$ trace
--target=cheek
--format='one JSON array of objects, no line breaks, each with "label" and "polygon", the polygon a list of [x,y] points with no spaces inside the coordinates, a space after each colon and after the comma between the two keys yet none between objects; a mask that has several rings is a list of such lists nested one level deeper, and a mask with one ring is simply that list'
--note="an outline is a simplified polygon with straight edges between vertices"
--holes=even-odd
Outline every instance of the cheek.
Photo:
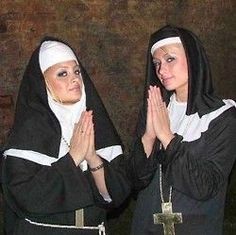
[{"label": "cheek", "polygon": [[82,78],[79,78],[79,83],[81,87],[83,85]]},{"label": "cheek", "polygon": [[187,61],[185,60],[183,60],[180,65],[179,69],[180,75],[181,73],[182,77],[187,78],[188,76],[188,70]]},{"label": "cheek", "polygon": [[65,85],[67,84],[61,81],[53,81],[52,85],[54,92],[61,92],[66,89],[67,86]]}]

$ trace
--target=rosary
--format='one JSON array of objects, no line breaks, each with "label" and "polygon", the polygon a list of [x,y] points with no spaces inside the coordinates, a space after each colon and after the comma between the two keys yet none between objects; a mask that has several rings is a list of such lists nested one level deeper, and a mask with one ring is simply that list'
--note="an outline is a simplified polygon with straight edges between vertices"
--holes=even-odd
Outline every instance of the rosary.
[{"label": "rosary", "polygon": [[61,137],[64,142],[67,146],[69,149],[70,147],[70,145],[64,137],[63,136]]}]

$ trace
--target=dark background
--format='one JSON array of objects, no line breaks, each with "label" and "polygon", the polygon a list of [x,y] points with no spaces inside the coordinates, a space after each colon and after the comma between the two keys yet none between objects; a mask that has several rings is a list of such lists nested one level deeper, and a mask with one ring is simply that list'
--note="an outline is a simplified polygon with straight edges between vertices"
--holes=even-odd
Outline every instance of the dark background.
[{"label": "dark background", "polygon": [[[201,39],[209,56],[216,90],[222,97],[236,99],[235,58],[236,27],[235,4],[233,0],[174,0],[73,0],[0,0],[0,148],[4,143],[12,123],[14,112],[14,107],[18,89],[25,67],[33,50],[43,36],[48,35],[58,37],[67,41],[76,49],[84,66],[94,82],[115,125],[124,143],[126,153],[128,154],[132,139],[136,120],[141,101],[145,76],[146,51],[150,34],[167,23],[185,27],[195,32]],[[124,210],[117,211],[116,216],[109,221],[112,227],[112,235],[128,235],[131,217],[135,202],[132,198],[127,204]],[[236,183],[231,186],[226,203],[225,234],[236,234]],[[0,199],[0,210],[2,213],[2,203]],[[231,178],[235,181],[236,176]]]}]

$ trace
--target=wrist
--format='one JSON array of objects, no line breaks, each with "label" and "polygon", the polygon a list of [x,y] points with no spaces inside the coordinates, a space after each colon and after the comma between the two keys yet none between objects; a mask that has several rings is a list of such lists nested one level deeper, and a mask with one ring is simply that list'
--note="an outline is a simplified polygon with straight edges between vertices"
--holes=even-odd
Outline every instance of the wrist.
[{"label": "wrist", "polygon": [[76,156],[73,152],[69,151],[69,154],[72,159],[74,162],[77,167],[83,160],[83,158],[81,157]]},{"label": "wrist", "polygon": [[84,159],[87,161],[87,162],[89,166],[89,168],[95,168],[102,163],[102,159],[96,154],[93,155],[89,158]]},{"label": "wrist", "polygon": [[145,133],[144,134],[142,137],[142,142],[149,143],[149,144],[153,144],[155,141],[156,137],[157,136],[153,137]]},{"label": "wrist", "polygon": [[98,166],[91,168],[89,165],[89,169],[91,172],[95,172],[103,168],[104,168],[104,163],[102,162],[101,164],[97,165]]},{"label": "wrist", "polygon": [[170,133],[166,135],[161,138],[160,140],[165,150],[167,147],[171,141],[175,136],[171,133]]},{"label": "wrist", "polygon": [[152,151],[154,143],[156,138],[153,138],[145,134],[144,134],[141,139],[141,141],[143,145],[144,151],[146,154],[147,158],[149,157]]}]

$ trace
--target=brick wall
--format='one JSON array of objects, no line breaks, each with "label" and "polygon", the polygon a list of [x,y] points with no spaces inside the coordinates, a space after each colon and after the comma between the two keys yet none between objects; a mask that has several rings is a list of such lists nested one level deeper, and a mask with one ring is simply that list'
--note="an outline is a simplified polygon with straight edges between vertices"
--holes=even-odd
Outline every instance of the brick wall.
[{"label": "brick wall", "polygon": [[236,99],[235,58],[235,6],[232,0],[207,0],[203,1],[193,0],[180,1],[162,0],[158,1],[154,0],[145,1],[139,0],[15,0],[0,0],[0,7],[0,132],[0,146],[3,144],[8,133],[13,119],[15,102],[21,78],[32,51],[43,36],[50,35],[58,37],[68,41],[76,50],[79,54],[82,62],[94,82],[125,145],[127,153],[132,141],[132,137],[142,95],[145,72],[146,52],[148,40],[151,33],[167,23],[177,24],[190,29],[200,36],[206,48],[211,62],[216,89],[220,95]]},{"label": "brick wall", "polygon": [[[235,80],[232,75],[235,74],[233,43],[235,36],[235,17],[232,17],[234,10],[233,1],[227,0],[216,1],[212,0],[204,1],[193,0],[183,1],[154,1],[116,0],[112,1],[104,0],[80,0],[43,0],[19,0],[15,1],[1,0],[0,7],[0,96],[10,96],[14,103],[16,97],[20,81],[26,65],[33,50],[43,36],[52,35],[68,41],[78,52],[85,67],[92,78],[120,134],[124,140],[126,146],[130,145],[139,105],[142,94],[145,69],[146,51],[149,35],[158,28],[168,22],[191,29],[199,35],[207,49],[213,69],[213,73],[217,89],[221,95],[235,98]],[[1,142],[2,144],[4,130],[0,129]]]}]

